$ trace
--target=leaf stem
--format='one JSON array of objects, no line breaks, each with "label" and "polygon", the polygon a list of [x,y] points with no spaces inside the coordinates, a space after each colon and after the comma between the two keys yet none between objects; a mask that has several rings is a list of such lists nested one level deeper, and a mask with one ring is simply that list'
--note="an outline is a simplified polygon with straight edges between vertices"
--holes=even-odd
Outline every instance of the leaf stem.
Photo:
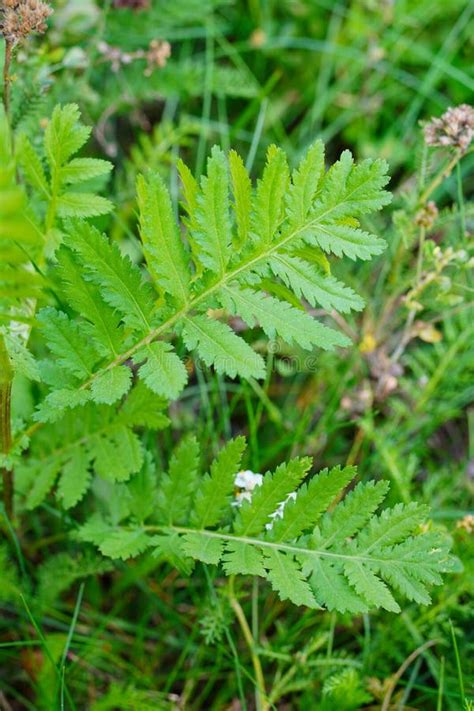
[{"label": "leaf stem", "polygon": [[235,577],[233,574],[229,579],[228,591],[230,604],[235,614],[241,628],[245,640],[250,652],[254,669],[257,684],[256,689],[256,705],[257,711],[268,711],[269,705],[267,698],[263,673],[260,659],[256,650],[255,641],[246,618],[243,610],[236,596],[234,584]]},{"label": "leaf stem", "polygon": [[[2,335],[0,335],[0,453],[6,456],[10,452],[12,444],[11,425],[11,396],[13,377],[13,372],[4,340]],[[5,466],[1,466],[1,473],[3,481],[3,496],[5,511],[7,516],[11,521],[14,512],[13,505],[14,478],[13,471]]]}]

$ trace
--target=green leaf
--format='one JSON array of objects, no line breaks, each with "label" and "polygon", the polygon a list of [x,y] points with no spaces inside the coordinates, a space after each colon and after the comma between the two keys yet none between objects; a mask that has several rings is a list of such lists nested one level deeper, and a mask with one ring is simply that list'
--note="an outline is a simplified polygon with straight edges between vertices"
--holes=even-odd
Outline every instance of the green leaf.
[{"label": "green leaf", "polygon": [[[390,590],[395,589],[408,599],[423,603],[429,602],[428,586],[442,584],[442,572],[454,570],[456,564],[450,554],[451,540],[441,532],[420,533],[419,520],[424,509],[398,505],[379,516],[373,514],[388,490],[385,482],[358,485],[343,501],[334,506],[333,501],[355,474],[353,467],[326,469],[306,485],[299,485],[310,467],[310,459],[295,460],[279,466],[274,474],[267,474],[262,485],[251,491],[252,499],[236,507],[232,496],[244,446],[243,437],[229,442],[212,464],[210,472],[200,482],[193,476],[187,480],[187,442],[181,443],[170,465],[170,474],[162,479],[166,492],[159,505],[158,525],[150,527],[160,534],[145,542],[155,547],[154,556],[169,562],[185,574],[191,573],[193,559],[209,565],[221,564],[226,575],[247,574],[258,575],[267,579],[281,599],[317,609],[320,601],[330,610],[360,614],[378,606],[393,612],[401,611]],[[96,517],[82,528],[79,535],[112,555],[118,555],[114,544],[110,549],[103,542],[139,539],[144,529],[136,524],[137,511],[127,513],[119,512],[120,519],[129,516],[120,528],[113,527]],[[273,528],[267,532],[265,524],[282,502],[286,502],[281,519],[273,515]],[[189,492],[193,483],[197,491],[193,507],[189,507]],[[185,505],[173,491],[173,486],[184,496]],[[313,528],[325,510],[321,528]],[[167,503],[174,510],[167,516]]]},{"label": "green leaf", "polygon": [[101,515],[95,512],[82,526],[80,526],[76,533],[77,539],[84,542],[91,543],[99,547],[102,541],[113,531],[113,527],[103,519]]},{"label": "green leaf", "polygon": [[297,257],[289,255],[278,255],[270,260],[270,267],[274,275],[281,278],[285,284],[299,297],[303,297],[313,306],[319,304],[329,312],[332,308],[341,313],[347,313],[352,310],[361,311],[364,306],[364,300],[351,289],[332,276],[325,274],[319,269]]},{"label": "green leaf", "polygon": [[314,591],[317,600],[323,604],[330,611],[336,610],[343,613],[348,612],[355,614],[361,614],[367,612],[369,608],[366,602],[359,596],[354,591],[349,585],[341,573],[341,571],[335,567],[333,563],[323,558],[313,557],[311,561],[311,570],[310,583]]},{"label": "green leaf", "polygon": [[20,374],[33,381],[41,381],[41,376],[38,364],[33,355],[28,349],[20,337],[15,334],[7,333],[2,334],[0,330],[0,337],[3,337],[14,372]]},{"label": "green leaf", "polygon": [[133,359],[135,363],[146,361],[139,369],[139,376],[154,393],[172,400],[177,398],[186,385],[188,377],[186,369],[183,363],[177,355],[170,344],[162,341],[157,341],[143,347],[134,355]]},{"label": "green leaf", "polygon": [[176,223],[169,193],[161,177],[156,173],[147,177],[139,176],[137,186],[140,214],[140,231],[145,256],[151,276],[162,289],[176,298],[179,305],[185,304],[188,300],[191,277],[186,254],[177,223]]},{"label": "green leaf", "polygon": [[218,564],[222,555],[224,544],[222,540],[216,539],[206,536],[199,532],[186,534],[182,537],[182,547],[185,554],[195,559],[207,564]]},{"label": "green leaf", "polygon": [[224,373],[232,378],[239,376],[243,378],[265,378],[265,365],[263,359],[241,338],[236,335],[229,326],[204,316],[195,316],[184,320],[183,339],[188,349],[195,350],[207,366],[213,365],[217,373]]},{"label": "green leaf", "polygon": [[27,509],[32,509],[39,505],[44,499],[54,484],[60,471],[61,464],[59,460],[56,459],[49,462],[47,466],[39,468],[34,472],[35,476],[32,487],[28,493],[27,492],[26,504]]},{"label": "green leaf", "polygon": [[97,359],[97,353],[85,340],[78,323],[70,320],[66,314],[50,307],[41,310],[37,317],[41,327],[42,333],[51,351],[57,356],[58,362],[63,368],[79,378],[85,378],[89,376]]},{"label": "green leaf", "polygon": [[335,509],[332,513],[326,513],[323,519],[321,529],[321,535],[325,549],[352,536],[363,528],[371,518],[387,493],[389,486],[386,481],[373,482],[359,483]]},{"label": "green leaf", "polygon": [[313,461],[309,458],[296,458],[287,463],[279,465],[274,473],[267,472],[264,477],[262,485],[253,491],[251,501],[242,501],[234,528],[236,534],[248,536],[257,534],[262,532],[270,521],[270,516],[274,514],[279,505],[286,500],[289,494],[293,493],[306,475]]},{"label": "green leaf", "polygon": [[119,421],[132,427],[138,426],[142,427],[146,427],[152,430],[158,430],[166,427],[171,423],[163,411],[168,406],[168,402],[154,393],[141,381],[133,387],[119,413]]},{"label": "green leaf", "polygon": [[57,210],[60,217],[66,218],[71,217],[82,218],[93,217],[107,214],[113,210],[113,204],[107,199],[92,193],[66,192],[57,199]]},{"label": "green leaf", "polygon": [[83,277],[84,273],[76,262],[70,250],[62,247],[57,252],[57,272],[61,282],[64,295],[71,307],[84,316],[92,326],[84,323],[84,329],[101,355],[115,358],[123,346],[123,329],[119,326],[120,318],[115,312],[113,308],[103,301],[98,287]]},{"label": "green leaf", "polygon": [[207,176],[203,176],[201,180],[201,191],[197,197],[198,207],[195,216],[195,230],[193,234],[193,238],[199,246],[199,257],[203,265],[219,275],[224,275],[230,257],[231,239],[232,234],[229,210],[229,182],[227,165],[224,154],[218,147],[214,145],[207,166]]},{"label": "green leaf", "polygon": [[49,393],[45,399],[41,402],[36,411],[34,420],[45,423],[50,422],[55,422],[63,416],[66,410],[75,408],[83,405],[88,401],[90,394],[83,390],[74,390],[63,388]]},{"label": "green leaf", "polygon": [[268,568],[267,577],[274,589],[282,600],[288,599],[296,605],[303,605],[315,609],[319,608],[309,585],[305,579],[299,566],[293,556],[274,549],[264,549],[265,564]]},{"label": "green leaf", "polygon": [[119,311],[125,324],[140,333],[146,333],[152,329],[154,294],[149,285],[143,282],[140,271],[136,266],[132,264],[129,258],[122,255],[116,243],[110,244],[104,236],[97,230],[84,222],[74,221],[69,227],[66,242],[72,251],[76,253],[83,264],[86,275],[98,286],[106,302],[115,309]]},{"label": "green leaf", "polygon": [[28,299],[39,297],[42,282],[31,262],[32,257],[36,259],[42,254],[43,242],[41,233],[36,227],[28,208],[27,197],[24,188],[17,183],[17,165],[12,150],[12,143],[10,127],[2,104],[0,110],[0,325],[4,324],[11,325],[13,310],[18,321],[23,316],[30,317]]},{"label": "green leaf", "polygon": [[156,466],[149,451],[145,453],[143,465],[138,473],[134,475],[126,485],[127,497],[127,505],[131,515],[139,522],[142,523],[148,519],[154,512],[156,507],[158,490],[157,485]]},{"label": "green leaf", "polygon": [[114,166],[108,161],[91,158],[75,158],[62,167],[60,171],[60,179],[63,184],[78,184],[110,173]]},{"label": "green leaf", "polygon": [[400,503],[391,509],[386,509],[378,516],[371,519],[368,525],[361,533],[358,538],[358,545],[366,551],[370,551],[377,548],[382,545],[389,546],[406,537],[412,534],[426,518],[429,511],[428,507],[413,502],[407,505]]},{"label": "green leaf", "polygon": [[145,531],[138,529],[129,531],[122,529],[118,529],[107,533],[103,541],[100,543],[99,548],[103,555],[116,559],[126,560],[143,552],[150,544],[150,538]]},{"label": "green leaf", "polygon": [[160,482],[157,505],[157,510],[160,520],[170,524],[185,523],[188,517],[193,497],[198,485],[199,446],[195,437],[191,436],[182,439],[174,452],[169,464],[169,473],[163,476]]},{"label": "green leaf", "polygon": [[46,197],[49,197],[49,187],[41,160],[28,139],[23,133],[18,142],[18,149],[21,166],[25,174],[26,179],[32,186]]},{"label": "green leaf", "polygon": [[311,350],[315,346],[328,350],[332,349],[337,346],[347,346],[350,342],[347,338],[338,332],[320,323],[304,312],[297,309],[287,303],[251,290],[228,286],[219,293],[219,298],[223,306],[234,315],[239,315],[251,328],[259,324],[269,338],[274,338],[278,335],[286,342],[290,344],[295,343],[306,349]]},{"label": "green leaf", "polygon": [[149,542],[154,546],[153,557],[162,560],[166,561],[175,568],[183,575],[187,576],[191,574],[194,566],[194,560],[186,556],[183,548],[182,537],[176,533],[170,533],[172,534],[153,536]]},{"label": "green leaf", "polygon": [[195,179],[187,165],[180,159],[177,162],[177,167],[183,188],[185,201],[184,201],[183,205],[190,217],[192,217],[196,211],[198,205],[197,198],[199,190],[199,186],[197,180]]},{"label": "green leaf", "polygon": [[213,526],[217,524],[229,503],[231,495],[234,489],[234,480],[239,468],[243,452],[245,448],[245,438],[238,437],[229,442],[212,463],[210,471],[203,479],[196,495],[194,509],[192,516],[197,528],[204,528]]},{"label": "green leaf", "polygon": [[342,467],[335,467],[330,470],[325,469],[311,479],[310,483],[305,483],[299,488],[297,498],[286,503],[282,517],[275,520],[269,537],[275,541],[290,541],[296,538],[306,530],[314,527],[318,522],[322,514],[326,511],[335,498],[353,479],[356,474],[356,470],[353,466]]},{"label": "green leaf", "polygon": [[138,436],[125,426],[118,425],[110,432],[97,433],[91,440],[90,450],[94,460],[94,468],[98,475],[104,479],[113,482],[129,481],[130,477],[141,469],[144,459],[143,450]]},{"label": "green leaf", "polygon": [[69,104],[62,106],[56,106],[51,119],[48,124],[45,133],[45,148],[50,164],[60,167],[86,143],[91,133],[91,129],[80,124],[80,112],[77,104]]},{"label": "green leaf", "polygon": [[66,463],[63,467],[59,482],[57,494],[58,498],[62,500],[64,508],[67,509],[74,507],[83,497],[89,487],[91,479],[91,474],[89,468],[90,459],[87,450],[83,447],[78,447],[73,450],[73,455]]},{"label": "green leaf", "polygon": [[257,185],[252,220],[252,234],[260,245],[270,245],[274,238],[283,219],[284,198],[288,188],[289,180],[289,171],[285,153],[274,145],[268,147],[266,163],[263,174],[262,179],[257,181]]},{"label": "green leaf", "polygon": [[394,599],[387,586],[365,565],[358,561],[347,561],[344,566],[344,571],[346,575],[358,594],[362,596],[371,606],[380,607],[392,612],[400,612],[400,608]]},{"label": "green leaf", "polygon": [[339,257],[344,255],[354,260],[357,259],[367,260],[382,253],[386,247],[385,241],[362,230],[344,224],[328,223],[321,222],[315,225],[312,231],[311,237],[325,252],[332,253]]},{"label": "green leaf", "polygon": [[248,575],[254,575],[262,577],[266,577],[266,572],[262,552],[257,548],[237,540],[228,542],[223,560],[223,567],[228,576],[237,574]]},{"label": "green leaf", "polygon": [[241,158],[233,149],[229,154],[229,164],[232,180],[233,206],[237,227],[237,239],[233,241],[237,249],[245,244],[249,236],[251,211],[252,209],[252,186],[250,177]]},{"label": "green leaf", "polygon": [[128,391],[131,385],[132,374],[129,368],[125,366],[114,366],[116,367],[98,374],[93,381],[91,387],[91,395],[94,402],[106,404],[112,404],[123,397]]},{"label": "green leaf", "polygon": [[310,146],[298,167],[293,173],[291,182],[286,199],[286,208],[289,219],[289,223],[292,228],[302,226],[307,218],[314,201],[315,196],[321,179],[324,172],[324,144],[319,139]]}]

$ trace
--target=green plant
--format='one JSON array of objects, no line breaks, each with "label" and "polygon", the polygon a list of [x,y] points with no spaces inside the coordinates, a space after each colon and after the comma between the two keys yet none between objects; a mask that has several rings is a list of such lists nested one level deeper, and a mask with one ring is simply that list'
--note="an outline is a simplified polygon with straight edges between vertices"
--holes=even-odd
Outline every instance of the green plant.
[{"label": "green plant", "polygon": [[[472,109],[462,105],[431,121],[423,151],[410,150],[417,139],[416,120],[469,100],[467,20],[474,9],[412,3],[382,8],[375,2],[258,3],[63,0],[48,21],[51,32],[7,57],[3,98],[9,110],[0,132],[0,465],[4,481],[0,523],[8,541],[0,546],[0,705],[30,709],[123,708],[249,709],[401,707],[456,710],[469,705],[471,641],[462,631],[472,613],[471,596],[473,419],[472,414],[472,206],[467,199]],[[349,145],[357,157],[384,157],[390,162],[396,213],[374,213],[388,201],[382,160],[353,165],[346,151],[328,172],[317,135],[326,143],[329,165]],[[110,180],[110,163],[92,158],[97,147],[116,164]],[[7,3],[14,12],[35,2]],[[207,145],[215,147],[205,169]]]},{"label": "green plant", "polygon": [[169,562],[183,572],[190,573],[194,560],[215,565],[221,562],[226,575],[244,574],[265,577],[282,599],[290,599],[294,604],[353,613],[365,612],[374,607],[382,607],[394,613],[401,610],[386,584],[396,589],[402,596],[422,604],[430,603],[427,586],[441,583],[440,573],[453,569],[453,561],[449,555],[449,542],[444,534],[434,531],[421,533],[427,510],[422,506],[401,504],[375,515],[387,492],[387,482],[359,484],[340,502],[331,507],[357,474],[353,467],[327,469],[303,483],[313,462],[307,458],[295,459],[266,474],[250,500],[244,500],[238,508],[231,500],[245,444],[244,438],[236,438],[222,450],[203,479],[198,472],[195,447],[186,441],[181,444],[170,464],[169,472],[156,483],[150,480],[133,494],[129,509],[122,509],[122,520],[114,524],[97,515],[81,527],[78,534],[81,540],[95,544],[105,556],[128,559],[150,548],[155,556]]},{"label": "green plant", "polygon": [[[349,345],[347,337],[309,316],[300,300],[344,313],[364,306],[359,296],[332,275],[326,253],[364,259],[383,250],[383,241],[359,228],[357,218],[387,203],[385,163],[367,161],[355,167],[348,152],[324,175],[324,153],[320,142],[311,147],[291,178],[283,152],[272,146],[263,176],[254,189],[240,158],[231,152],[228,164],[222,151],[215,148],[208,163],[208,172],[199,185],[184,164],[180,164],[186,211],[187,245],[182,242],[169,193],[158,174],[138,178],[140,230],[148,277],[95,228],[82,221],[68,221],[51,275],[57,296],[68,306],[59,310],[50,306],[38,311],[39,332],[49,348],[50,356],[40,363],[41,377],[51,389],[34,414],[38,423],[55,423],[72,409],[80,425],[72,440],[83,442],[98,433],[84,428],[84,420],[101,422],[104,413],[94,416],[94,406],[109,406],[107,419],[116,430],[124,425],[119,403],[131,388],[133,371],[139,376],[142,409],[155,407],[153,398],[177,399],[187,381],[187,370],[168,338],[181,338],[181,348],[194,352],[208,365],[231,377],[262,378],[265,374],[264,358],[222,320],[221,313],[240,317],[251,327],[259,324],[268,336],[309,349]],[[50,130],[47,141],[50,155],[81,145],[85,137],[73,106],[55,111],[54,122],[59,131]],[[33,443],[33,473],[39,461],[41,474],[28,500],[38,505],[70,457],[53,457],[55,436],[49,428],[47,451],[37,454],[39,448]],[[87,490],[89,464],[99,456],[92,450],[77,463],[81,471],[74,494],[65,500],[72,506]],[[75,159],[78,177],[102,169],[102,164],[91,159]],[[129,451],[130,466],[109,476],[124,480],[141,466],[132,447]],[[27,173],[31,181],[34,156],[28,149]],[[69,159],[70,149],[58,163]],[[87,402],[92,418],[85,415]],[[55,202],[50,193],[49,206]]]},{"label": "green plant", "polygon": [[[217,147],[208,162],[208,172],[199,185],[183,163],[180,167],[185,197],[187,245],[182,242],[167,189],[159,175],[139,178],[138,185],[142,246],[150,280],[145,282],[141,270],[94,228],[82,222],[70,222],[58,260],[58,275],[67,300],[79,316],[71,320],[65,313],[50,309],[39,314],[43,334],[65,379],[60,377],[52,393],[43,401],[36,419],[53,422],[67,409],[90,399],[103,403],[104,391],[110,405],[128,391],[131,381],[130,360],[139,365],[138,376],[155,394],[174,400],[188,381],[184,365],[164,336],[179,335],[188,351],[195,351],[206,364],[231,377],[262,378],[266,372],[263,358],[208,310],[224,307],[229,314],[240,317],[251,327],[259,323],[267,335],[311,350],[315,346],[328,349],[349,344],[348,338],[310,317],[295,298],[305,297],[308,302],[344,312],[362,308],[361,298],[331,275],[325,252],[365,259],[383,250],[383,241],[357,227],[357,217],[384,205],[389,197],[381,190],[386,182],[385,163],[368,161],[355,167],[347,151],[323,178],[323,146],[316,142],[293,175],[292,186],[283,152],[271,147],[265,171],[254,192],[243,164],[235,153],[230,156],[233,198],[231,203],[227,161]],[[91,313],[78,296],[80,285],[93,299],[98,314]],[[283,299],[267,294],[269,273],[282,281],[277,292]],[[86,331],[91,339],[86,345],[81,336]]]}]

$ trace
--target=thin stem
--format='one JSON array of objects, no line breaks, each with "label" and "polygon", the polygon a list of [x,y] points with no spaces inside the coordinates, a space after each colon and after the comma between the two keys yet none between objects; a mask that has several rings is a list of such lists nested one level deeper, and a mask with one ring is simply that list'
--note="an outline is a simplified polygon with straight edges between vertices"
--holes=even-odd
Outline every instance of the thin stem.
[{"label": "thin stem", "polygon": [[443,180],[449,176],[454,168],[465,154],[458,150],[453,157],[445,167],[438,173],[420,196],[418,202],[419,205],[424,205],[436,188],[440,185]]},{"label": "thin stem", "polygon": [[408,656],[394,675],[392,676],[383,700],[381,711],[388,711],[393,693],[394,693],[397,684],[411,663],[421,654],[431,647],[437,644],[440,640],[429,640],[415,650]]},{"label": "thin stem", "polygon": [[[398,345],[392,355],[392,362],[396,362],[399,360],[411,338],[411,331],[415,317],[415,311],[412,307],[408,313],[401,337]],[[416,292],[420,285],[423,273],[423,255],[426,232],[425,228],[421,227],[420,228],[417,263],[416,276],[416,283],[412,291]]]},{"label": "thin stem", "polygon": [[423,257],[424,247],[426,235],[426,231],[424,227],[421,227],[420,230],[419,242],[418,253],[417,265],[416,278],[416,283],[418,286],[422,278],[423,266]]},{"label": "thin stem", "polygon": [[11,81],[10,72],[13,49],[13,43],[7,39],[5,39],[5,52],[4,57],[3,80],[3,102],[6,114],[9,115],[10,105],[10,97]]},{"label": "thin stem", "polygon": [[[0,453],[6,456],[10,452],[12,444],[11,425],[11,393],[12,389],[13,373],[3,337],[0,334]],[[12,521],[13,515],[13,471],[4,465],[1,469],[3,481],[3,496],[5,511],[8,518]]]},{"label": "thin stem", "polygon": [[229,598],[230,604],[235,614],[250,652],[254,669],[256,680],[256,701],[257,711],[268,711],[269,705],[266,694],[265,685],[261,663],[256,649],[255,642],[244,612],[235,594],[234,583],[234,575],[229,578]]}]

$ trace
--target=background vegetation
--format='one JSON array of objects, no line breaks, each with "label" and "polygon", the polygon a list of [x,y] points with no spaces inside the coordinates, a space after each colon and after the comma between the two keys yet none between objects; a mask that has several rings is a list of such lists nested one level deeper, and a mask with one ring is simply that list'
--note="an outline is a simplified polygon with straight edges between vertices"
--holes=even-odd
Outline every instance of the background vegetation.
[{"label": "background vegetation", "polygon": [[[473,601],[474,386],[473,255],[472,152],[426,145],[421,124],[455,106],[472,103],[474,80],[472,73],[474,3],[469,1],[197,0],[106,2],[70,0],[56,2],[47,33],[17,49],[11,104],[12,124],[40,151],[47,122],[56,103],[78,103],[84,121],[94,127],[86,154],[113,162],[114,170],[95,179],[94,188],[116,205],[116,210],[95,220],[133,260],[140,259],[133,236],[137,231],[136,175],[148,167],[160,173],[178,202],[177,160],[181,157],[200,174],[212,144],[239,150],[252,174],[260,174],[269,143],[283,147],[293,166],[316,137],[326,142],[329,163],[349,147],[357,159],[382,157],[389,162],[394,203],[365,221],[370,230],[387,240],[387,250],[373,263],[341,263],[337,274],[366,299],[366,310],[346,317],[334,314],[338,326],[355,344],[339,353],[306,352],[256,341],[252,344],[270,359],[265,383],[231,381],[205,367],[192,370],[186,392],[170,409],[171,428],[147,434],[164,469],[178,440],[193,433],[201,444],[205,465],[232,435],[246,434],[249,446],[245,467],[261,473],[296,455],[313,455],[317,468],[357,463],[360,480],[390,480],[389,504],[414,500],[430,505],[434,524],[449,531],[464,569],[448,576],[429,607],[407,604],[400,615],[383,612],[353,616],[296,607],[279,601],[268,585],[258,582],[239,588],[239,599],[250,625],[274,709],[472,709],[474,676]],[[229,605],[227,588],[211,569],[201,564],[189,579],[148,555],[129,563],[105,560],[64,532],[75,526],[76,513],[67,512],[51,496],[32,512],[24,513],[15,534],[3,516],[4,542],[0,549],[0,708],[6,709],[253,709],[255,681],[251,655]],[[28,421],[38,397],[38,386],[23,377],[15,381],[15,420]],[[105,484],[94,492],[104,506],[121,506]],[[81,504],[82,516],[90,514],[90,499]]]}]

